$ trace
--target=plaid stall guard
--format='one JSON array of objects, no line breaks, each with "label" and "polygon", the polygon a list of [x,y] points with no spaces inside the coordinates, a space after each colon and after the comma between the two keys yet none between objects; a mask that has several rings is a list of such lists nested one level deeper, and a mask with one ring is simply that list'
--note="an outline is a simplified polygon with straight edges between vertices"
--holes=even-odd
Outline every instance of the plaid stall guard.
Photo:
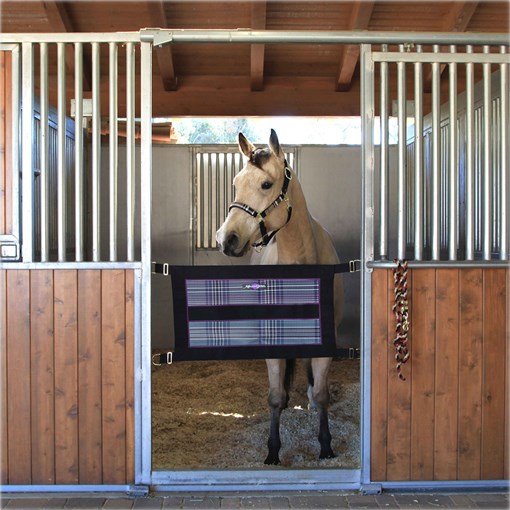
[{"label": "plaid stall guard", "polygon": [[171,266],[172,287],[174,304],[175,344],[174,359],[234,359],[279,357],[330,356],[335,348],[333,309],[333,283],[334,271],[328,266],[193,266]]}]

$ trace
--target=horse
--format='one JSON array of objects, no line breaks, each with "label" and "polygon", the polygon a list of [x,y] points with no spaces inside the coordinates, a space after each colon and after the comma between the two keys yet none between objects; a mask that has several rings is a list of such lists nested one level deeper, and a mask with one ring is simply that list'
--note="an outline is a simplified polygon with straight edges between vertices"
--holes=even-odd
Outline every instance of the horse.
[{"label": "horse", "polygon": [[[318,221],[310,215],[301,186],[293,170],[289,167],[275,131],[271,129],[268,148],[257,148],[240,132],[238,136],[239,151],[248,158],[244,168],[234,177],[235,198],[229,209],[228,215],[216,234],[217,243],[220,251],[228,257],[242,257],[253,249],[250,264],[336,264],[339,260],[331,236]],[[268,453],[264,464],[276,465],[280,463],[279,454],[281,443],[279,430],[281,413],[288,405],[290,388],[296,360],[266,359],[269,383],[268,402],[271,414],[271,422],[268,443]],[[311,408],[317,408],[319,416],[319,429],[320,459],[336,457],[332,449],[328,418],[328,410],[330,399],[328,384],[328,373],[332,358],[321,357],[305,360],[308,377],[308,396]],[[335,274],[334,287],[335,330],[337,330],[343,314],[343,289],[341,277]]]}]

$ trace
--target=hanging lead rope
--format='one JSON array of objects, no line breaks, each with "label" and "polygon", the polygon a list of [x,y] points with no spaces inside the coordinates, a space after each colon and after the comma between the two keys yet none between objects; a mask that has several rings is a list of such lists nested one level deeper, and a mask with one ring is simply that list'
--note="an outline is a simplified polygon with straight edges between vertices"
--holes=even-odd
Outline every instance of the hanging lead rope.
[{"label": "hanging lead rope", "polygon": [[408,340],[409,322],[407,283],[408,264],[407,260],[395,260],[397,266],[393,269],[394,285],[394,304],[392,308],[396,321],[395,338],[393,342],[395,349],[396,370],[398,375],[401,380],[405,380],[401,370],[403,364],[407,362],[410,356],[407,344]]}]

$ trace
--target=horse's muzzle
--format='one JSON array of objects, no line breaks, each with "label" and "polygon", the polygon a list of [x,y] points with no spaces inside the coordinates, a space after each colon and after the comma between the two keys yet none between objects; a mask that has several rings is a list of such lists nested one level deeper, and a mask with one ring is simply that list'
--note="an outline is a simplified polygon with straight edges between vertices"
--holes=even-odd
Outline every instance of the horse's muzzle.
[{"label": "horse's muzzle", "polygon": [[240,246],[240,239],[237,233],[233,232],[226,236],[223,242],[219,242],[219,247],[221,252],[228,256],[237,257],[243,256],[246,252],[246,246]]}]

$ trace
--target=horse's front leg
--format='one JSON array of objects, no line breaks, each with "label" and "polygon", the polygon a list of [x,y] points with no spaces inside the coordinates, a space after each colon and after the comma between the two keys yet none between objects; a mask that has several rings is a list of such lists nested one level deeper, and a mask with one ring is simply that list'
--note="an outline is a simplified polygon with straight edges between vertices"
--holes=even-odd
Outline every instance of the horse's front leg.
[{"label": "horse's front leg", "polygon": [[281,447],[280,432],[279,434],[281,412],[287,406],[288,398],[288,394],[284,384],[285,368],[285,360],[281,359],[266,359],[268,374],[269,384],[268,403],[270,408],[271,416],[270,432],[268,442],[268,454],[264,463],[270,465],[275,465],[280,463],[279,456],[279,451]]},{"label": "horse's front leg", "polygon": [[336,457],[331,446],[331,434],[329,429],[328,410],[330,398],[328,384],[328,373],[331,362],[331,358],[313,358],[311,362],[311,366],[313,374],[313,381],[312,394],[313,402],[319,413],[319,433],[318,438],[320,445],[320,459],[331,458]]}]

